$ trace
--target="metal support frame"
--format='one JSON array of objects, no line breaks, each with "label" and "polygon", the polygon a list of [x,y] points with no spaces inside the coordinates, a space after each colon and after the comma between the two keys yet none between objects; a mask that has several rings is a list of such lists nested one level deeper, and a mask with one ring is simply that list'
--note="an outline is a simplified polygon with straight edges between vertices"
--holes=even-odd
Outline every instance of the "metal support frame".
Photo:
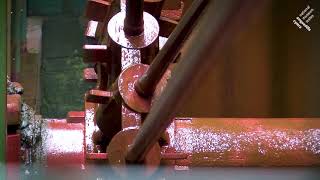
[{"label": "metal support frame", "polygon": [[157,85],[169,66],[174,60],[183,44],[184,40],[187,39],[189,34],[192,30],[192,28],[199,18],[203,10],[208,2],[208,0],[200,0],[195,2],[190,10],[184,17],[173,32],[168,40],[162,49],[156,57],[145,74],[139,79],[135,85],[136,91],[142,96],[148,97],[152,95],[155,89],[156,85]]},{"label": "metal support frame", "polygon": [[[245,0],[240,2],[236,0],[229,0],[227,1],[218,1],[210,2],[206,15],[200,25],[200,29],[195,36],[198,41],[198,45],[189,48],[186,54],[174,73],[166,88],[160,98],[153,106],[150,111],[126,156],[126,160],[131,163],[135,163],[143,161],[145,155],[153,145],[157,142],[161,135],[173,120],[179,109],[190,94],[192,89],[199,82],[201,77],[206,73],[206,69],[214,65],[215,61],[214,57],[218,54],[226,41],[230,39],[231,35],[235,32],[236,27],[243,27],[243,24],[240,24],[239,21],[246,22],[248,17],[253,14],[264,1]],[[200,72],[198,67],[202,67]]]}]

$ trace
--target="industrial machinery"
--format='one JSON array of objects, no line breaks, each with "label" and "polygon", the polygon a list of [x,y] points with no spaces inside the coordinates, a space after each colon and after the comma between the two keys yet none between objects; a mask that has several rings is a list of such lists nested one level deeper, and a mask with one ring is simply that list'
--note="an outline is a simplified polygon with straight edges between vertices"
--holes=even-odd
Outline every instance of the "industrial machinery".
[{"label": "industrial machinery", "polygon": [[243,166],[316,166],[320,164],[320,124],[317,119],[307,118],[214,118],[176,117],[177,112],[192,93],[192,89],[201,83],[201,78],[205,76],[207,67],[214,66],[217,54],[228,40],[236,33],[235,29],[240,28],[265,6],[266,1],[243,0],[213,1],[208,0],[184,1],[179,10],[163,10],[165,6],[180,6],[180,1],[148,0],[88,0],[86,8],[87,28],[85,34],[86,44],[83,45],[84,61],[92,66],[83,70],[83,79],[96,83],[96,87],[85,94],[84,111],[70,111],[66,120],[49,120],[42,126],[42,142],[39,155],[47,167],[64,166],[84,169],[91,164],[103,164],[111,167],[117,175],[127,177],[129,167],[137,164],[143,167],[145,176],[151,176],[161,166],[169,167],[173,170],[187,170],[192,167]]}]

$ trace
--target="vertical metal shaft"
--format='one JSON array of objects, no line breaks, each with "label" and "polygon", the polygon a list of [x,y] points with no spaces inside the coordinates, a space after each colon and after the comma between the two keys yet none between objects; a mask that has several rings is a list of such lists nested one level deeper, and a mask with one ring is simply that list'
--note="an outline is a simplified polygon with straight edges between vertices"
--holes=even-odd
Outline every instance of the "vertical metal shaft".
[{"label": "vertical metal shaft", "polygon": [[143,161],[145,155],[158,140],[161,135],[170,124],[180,108],[190,94],[193,88],[197,87],[197,83],[201,83],[199,82],[210,66],[211,68],[214,64],[217,56],[224,46],[225,42],[229,40],[232,35],[242,27],[244,27],[245,22],[248,22],[249,15],[254,16],[253,12],[260,11],[262,10],[260,8],[264,1],[246,0],[227,0],[223,1],[211,1],[204,18],[199,27],[199,31],[196,32],[195,37],[197,44],[196,46],[188,47],[185,57],[178,66],[162,95],[156,103],[154,104],[127,154],[126,159],[128,162],[135,163]]},{"label": "vertical metal shaft", "polygon": [[196,0],[190,9],[177,26],[170,36],[168,40],[162,49],[156,57],[145,74],[135,83],[135,90],[142,96],[147,97],[152,95],[156,86],[167,69],[171,62],[173,62],[178,53],[182,46],[185,39],[187,39],[195,24],[199,18],[202,12],[205,8],[209,0]]},{"label": "vertical metal shaft", "polygon": [[126,0],[126,16],[124,22],[124,30],[127,35],[134,36],[141,34],[144,30],[143,11],[143,0]]},{"label": "vertical metal shaft", "polygon": [[157,19],[161,18],[160,17],[163,5],[163,4],[165,0],[144,0],[144,11],[148,12],[149,13]]}]

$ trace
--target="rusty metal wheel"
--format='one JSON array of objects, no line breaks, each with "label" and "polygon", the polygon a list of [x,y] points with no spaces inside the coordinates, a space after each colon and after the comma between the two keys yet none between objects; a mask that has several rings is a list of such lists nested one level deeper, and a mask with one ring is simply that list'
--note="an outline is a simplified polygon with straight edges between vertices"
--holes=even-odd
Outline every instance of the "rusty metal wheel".
[{"label": "rusty metal wheel", "polygon": [[[117,173],[122,176],[127,176],[128,170],[128,164],[125,159],[128,149],[133,142],[138,132],[138,127],[135,127],[131,128],[127,128],[121,131],[114,136],[107,148],[108,158],[109,163],[116,172]],[[144,175],[148,176],[153,174],[157,169],[160,163],[161,157],[161,150],[159,145],[157,142],[150,150],[146,155],[144,160],[145,161],[141,162],[144,166],[144,170],[143,175]]]}]

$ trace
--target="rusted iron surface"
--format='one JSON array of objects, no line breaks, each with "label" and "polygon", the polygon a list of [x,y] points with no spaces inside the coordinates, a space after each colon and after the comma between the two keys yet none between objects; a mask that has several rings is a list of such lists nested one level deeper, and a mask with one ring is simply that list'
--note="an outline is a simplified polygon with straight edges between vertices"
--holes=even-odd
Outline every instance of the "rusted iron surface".
[{"label": "rusted iron surface", "polygon": [[109,102],[110,98],[114,97],[113,96],[113,93],[108,91],[104,91],[96,89],[92,89],[87,92],[85,96],[86,100],[86,101],[96,103],[105,104]]},{"label": "rusted iron surface", "polygon": [[178,23],[178,21],[173,20],[166,17],[161,17],[159,18],[159,22],[160,30],[159,35],[165,37],[169,37],[170,35],[173,31],[177,25]]},{"label": "rusted iron surface", "polygon": [[16,94],[23,94],[24,89],[23,88],[21,84],[17,82],[11,82],[9,77],[7,75],[7,95]]},{"label": "rusted iron surface", "polygon": [[173,61],[178,54],[185,40],[188,36],[192,30],[195,23],[197,21],[204,10],[208,2],[207,0],[198,0],[186,15],[181,21],[168,40],[160,52],[155,58],[149,69],[146,72],[137,82],[135,85],[135,90],[142,96],[147,97],[152,96],[156,86],[166,71],[169,66]]},{"label": "rusted iron surface", "polygon": [[122,108],[122,115],[121,119],[122,125],[122,129],[130,127],[140,126],[141,124],[142,119],[141,114],[137,113],[123,105]]},{"label": "rusted iron surface", "polygon": [[[164,164],[170,165],[191,166],[311,166],[320,165],[320,119],[297,118],[287,119],[235,118],[175,118],[174,122],[167,129],[170,137],[170,141],[169,145],[161,148],[161,153],[157,151],[152,156],[160,157]],[[113,148],[107,153],[98,151],[94,151],[96,145],[92,143],[92,133],[95,128],[88,128],[83,132],[84,126],[80,123],[69,123],[65,120],[46,120],[47,125],[43,133],[43,156],[48,166],[52,166],[61,165],[83,167],[85,158],[89,160],[110,160],[112,164],[116,164],[111,158],[116,158],[123,157],[124,149],[129,147],[137,133],[137,128],[126,128],[122,131],[135,131],[128,133],[121,133],[121,138],[114,138],[117,145],[111,142],[108,148]],[[88,113],[94,115],[93,110],[95,104],[87,104]],[[86,151],[80,149],[84,149],[84,138],[87,146]],[[92,121],[90,126],[95,125]],[[93,120],[92,116],[87,116]],[[91,143],[93,148],[89,148]]]},{"label": "rusted iron surface", "polygon": [[181,15],[184,15],[192,5],[192,2],[193,4],[194,0],[183,0],[183,9],[182,13],[184,13]]},{"label": "rusted iron surface", "polygon": [[21,150],[20,134],[16,133],[18,134],[11,134],[7,135],[7,137],[6,144],[7,142],[6,149],[6,163],[7,179],[13,180],[17,180],[20,179],[19,174],[20,172]]},{"label": "rusted iron surface", "polygon": [[41,155],[47,167],[74,167],[79,168],[83,167],[85,162],[84,159],[84,125],[81,123],[69,123],[65,120],[47,119],[45,123],[45,127],[42,132],[42,151]]},{"label": "rusted iron surface", "polygon": [[104,0],[88,0],[86,7],[86,9],[85,16],[90,20],[102,22],[106,19],[108,15],[112,0],[108,1]]},{"label": "rusted iron surface", "polygon": [[9,163],[19,163],[21,159],[20,160],[21,155],[20,148],[20,134],[16,133],[17,134],[11,134],[7,135],[6,155],[6,161]]},{"label": "rusted iron surface", "polygon": [[97,125],[103,134],[104,135],[105,145],[108,145],[112,138],[117,133],[121,130],[121,109],[122,111],[121,105],[113,99],[111,99],[108,104],[99,104],[95,115],[96,117],[96,121]]},{"label": "rusted iron surface", "polygon": [[99,22],[98,21],[94,21],[90,20],[91,21],[88,21],[87,27],[85,32],[85,36],[92,37],[94,38],[98,36],[96,34]]},{"label": "rusted iron surface", "polygon": [[147,71],[148,67],[148,65],[138,64],[133,66],[132,66],[123,71],[120,75],[118,82],[119,91],[123,99],[126,104],[127,105],[134,110],[140,113],[145,113],[149,112],[151,104],[151,98],[144,98],[139,95],[135,90],[134,87],[137,80]]},{"label": "rusted iron surface", "polygon": [[189,154],[184,153],[172,152],[167,152],[165,153],[161,153],[161,160],[176,160],[187,159],[188,155]]},{"label": "rusted iron surface", "polygon": [[[127,128],[121,131],[117,134],[115,136],[110,143],[107,149],[108,156],[108,160],[112,167],[121,174],[125,173],[126,164],[127,164],[125,157],[128,150],[128,149],[132,143],[138,131],[138,130],[137,126],[136,128]],[[155,144],[148,153],[142,163],[146,166],[147,172],[146,170],[146,174],[151,174],[156,170],[160,163],[161,156],[160,155],[160,146],[157,144]]]},{"label": "rusted iron surface", "polygon": [[86,154],[93,153],[97,153],[95,145],[93,141],[92,136],[94,132],[99,130],[95,120],[95,114],[97,106],[97,104],[88,102],[85,102],[85,150]]},{"label": "rusted iron surface", "polygon": [[115,42],[123,47],[131,49],[139,49],[144,48],[148,46],[154,42],[158,37],[159,31],[159,26],[155,18],[148,13],[144,12],[143,14],[144,20],[144,31],[140,35],[134,36],[126,36],[125,32],[123,31],[125,14],[124,12],[120,12],[111,18],[108,24],[108,31],[109,35],[112,39]]},{"label": "rusted iron surface", "polygon": [[94,69],[95,68],[85,68],[83,71],[83,79],[90,82],[97,82],[97,78],[98,78],[96,73]]},{"label": "rusted iron surface", "polygon": [[135,89],[135,85],[142,76],[146,72],[149,67],[148,65],[140,64],[135,64],[124,70],[120,75],[118,81],[118,85],[119,91],[123,100],[125,104],[133,110],[139,113],[145,113],[149,112],[151,106],[153,101],[157,99],[161,94],[166,85],[168,80],[170,79],[171,73],[171,68],[170,68],[166,71],[165,75],[162,76],[160,81],[156,85],[154,96],[146,97],[140,96]]},{"label": "rusted iron surface", "polygon": [[[168,153],[165,152],[160,154],[161,160],[161,161],[178,160],[186,160],[188,158],[188,154],[182,153],[178,153],[174,152]],[[108,157],[108,153],[87,153],[86,155],[86,159],[89,160],[108,160],[109,156]]]},{"label": "rusted iron surface", "polygon": [[137,64],[141,62],[141,55],[139,50],[134,49],[130,49],[122,48],[121,51],[122,54],[121,59],[121,65],[122,63],[121,68],[122,70],[126,69],[132,65]]},{"label": "rusted iron surface", "polygon": [[[137,113],[132,110],[126,105],[122,102],[121,113],[121,125],[122,129],[130,127],[140,126],[141,124],[142,119],[141,114]],[[141,54],[139,50],[134,49],[130,49],[122,48],[121,65],[122,63],[121,68],[122,70],[126,69],[135,64],[141,63]]]},{"label": "rusted iron surface", "polygon": [[111,72],[113,72],[110,69],[110,65],[106,63],[98,63],[100,62],[96,63],[94,69],[97,74],[98,77],[97,82],[96,88],[100,90],[106,91],[110,82],[109,83],[109,78],[113,77],[112,76]]},{"label": "rusted iron surface", "polygon": [[6,113],[7,125],[18,125],[20,124],[21,112],[21,96],[18,94],[14,94],[10,95],[7,95],[7,106]]},{"label": "rusted iron surface", "polygon": [[68,111],[67,118],[67,122],[70,123],[83,123],[84,125],[85,117],[85,112],[83,111],[70,111],[69,113]]},{"label": "rusted iron surface", "polygon": [[[240,22],[248,21],[246,19],[260,8],[264,1],[240,1],[228,1],[210,1],[209,6],[202,22],[196,37],[200,40],[198,46],[188,50],[185,56],[185,60],[181,60],[180,64],[176,69],[174,74],[160,98],[152,107],[141,128],[132,146],[127,154],[127,160],[134,162],[140,162],[151,146],[156,143],[165,130],[171,123],[178,110],[191,93],[197,82],[200,82],[199,79],[204,73],[203,69],[199,71],[198,67],[209,67],[213,65],[212,57],[217,54],[227,40],[229,40],[236,27],[243,26]],[[211,18],[219,14],[213,22]],[[185,91],[181,91],[182,88]]]},{"label": "rusted iron surface", "polygon": [[111,52],[107,47],[106,45],[84,45],[83,48],[83,61],[87,63],[102,62],[109,62],[111,59]]},{"label": "rusted iron surface", "polygon": [[184,7],[180,6],[181,7],[176,9],[170,10],[163,9],[161,13],[161,17],[164,17],[175,21],[179,21],[181,19],[182,15],[183,8]]},{"label": "rusted iron surface", "polygon": [[189,154],[188,161],[184,160],[185,165],[194,166],[307,166],[320,165],[320,119],[306,119],[302,118],[288,119],[269,119],[247,118],[192,118],[180,119],[178,118],[167,128],[170,135],[170,147],[181,153]]},{"label": "rusted iron surface", "polygon": [[164,4],[163,9],[168,10],[173,10],[181,8],[181,0],[166,0]]},{"label": "rusted iron surface", "polygon": [[108,157],[107,153],[87,153],[86,155],[86,159],[89,160],[107,160],[108,158]]},{"label": "rusted iron surface", "polygon": [[126,11],[125,9],[126,14],[124,20],[124,24],[123,29],[126,35],[132,36],[136,36],[141,34],[144,30],[144,21],[143,6],[144,4],[143,0],[136,0],[134,1],[130,0],[126,0]]},{"label": "rusted iron surface", "polygon": [[160,19],[158,18],[160,17],[163,6],[165,0],[144,0],[144,11],[148,12],[150,14],[156,18],[156,19]]},{"label": "rusted iron surface", "polygon": [[160,98],[162,93],[166,87],[168,82],[170,79],[172,75],[172,71],[173,71],[176,65],[177,64],[171,63],[156,86],[156,87],[153,94],[151,104],[151,108],[155,102]]}]

